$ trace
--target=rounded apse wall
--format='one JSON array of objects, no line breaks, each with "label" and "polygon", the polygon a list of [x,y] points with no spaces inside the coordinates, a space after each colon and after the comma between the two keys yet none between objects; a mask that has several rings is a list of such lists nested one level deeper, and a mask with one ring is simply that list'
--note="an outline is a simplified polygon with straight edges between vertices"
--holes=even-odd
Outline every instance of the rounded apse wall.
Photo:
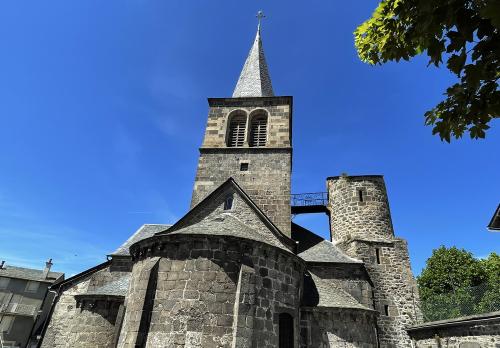
[{"label": "rounded apse wall", "polygon": [[207,347],[214,346],[223,347],[240,346],[277,347],[279,337],[279,314],[288,313],[294,318],[292,330],[298,342],[298,311],[300,303],[300,290],[304,266],[298,257],[287,251],[259,242],[235,237],[173,234],[151,238],[133,246],[131,252],[135,259],[126,307],[126,311],[119,347],[130,347],[138,344],[148,347],[165,347],[176,345]]}]

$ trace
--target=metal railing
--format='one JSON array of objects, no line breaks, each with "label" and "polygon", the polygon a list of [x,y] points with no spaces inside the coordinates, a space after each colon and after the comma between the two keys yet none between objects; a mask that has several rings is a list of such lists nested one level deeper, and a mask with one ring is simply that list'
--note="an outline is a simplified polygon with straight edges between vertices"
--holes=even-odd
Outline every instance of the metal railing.
[{"label": "metal railing", "polygon": [[314,192],[312,193],[291,194],[291,206],[327,206],[328,202],[328,192]]},{"label": "metal railing", "polygon": [[427,298],[421,300],[421,307],[425,321],[430,321],[443,320],[478,314],[500,311],[500,286],[495,286],[485,283],[474,287],[460,288],[450,293],[440,294],[435,294],[427,296]]},{"label": "metal railing", "polygon": [[1,306],[0,307],[0,313],[4,313],[15,314],[20,315],[33,316],[37,313],[38,307],[39,306],[34,305],[30,305],[18,303],[8,303],[10,304],[5,304]]}]

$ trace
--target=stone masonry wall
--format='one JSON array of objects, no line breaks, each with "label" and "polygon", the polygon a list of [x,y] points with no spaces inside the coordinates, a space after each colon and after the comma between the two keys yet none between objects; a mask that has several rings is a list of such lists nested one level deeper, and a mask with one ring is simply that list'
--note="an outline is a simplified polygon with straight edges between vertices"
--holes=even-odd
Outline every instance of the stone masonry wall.
[{"label": "stone masonry wall", "polygon": [[292,109],[290,97],[271,97],[269,98],[245,98],[209,99],[210,107],[208,117],[207,125],[204,138],[202,148],[222,148],[226,147],[226,138],[228,123],[232,114],[237,113],[246,117],[247,121],[247,128],[244,147],[248,147],[249,127],[252,116],[259,114],[268,114],[268,127],[266,147],[280,148],[291,146],[291,113]]},{"label": "stone masonry wall", "polygon": [[109,266],[95,273],[72,284],[63,290],[55,305],[49,324],[41,345],[42,348],[64,348],[76,347],[109,348],[113,347],[115,327],[114,327],[119,305],[118,303],[106,303],[102,301],[98,301],[94,303],[89,302],[78,307],[75,295],[81,295],[100,286],[117,279],[123,275],[123,272],[110,272]]},{"label": "stone masonry wall", "polygon": [[376,317],[376,313],[352,309],[332,308],[308,308],[301,311],[301,348],[335,348],[339,347],[350,348],[377,348],[377,339],[375,327]]},{"label": "stone masonry wall", "polygon": [[[411,347],[411,342],[405,330],[408,327],[419,323],[421,319],[421,314],[419,306],[419,300],[417,287],[411,271],[406,242],[395,238],[392,243],[377,243],[358,240],[338,245],[350,255],[362,259],[374,285],[373,291],[375,308],[379,313],[378,322],[380,347]],[[380,264],[377,263],[375,249],[379,249]]]},{"label": "stone masonry wall", "polygon": [[[327,186],[329,197],[329,203],[331,231],[331,236],[333,241],[339,241],[357,238],[378,240],[390,239],[394,234],[387,195],[384,181],[381,176],[357,176],[353,177],[343,176],[328,179]],[[359,190],[361,192],[362,200],[361,202]]]},{"label": "stone masonry wall", "polygon": [[[280,150],[262,149],[256,150],[229,148],[222,152],[208,152],[202,151],[200,155],[197,174],[194,187],[192,202],[193,207],[231,176],[284,234],[290,236],[291,220],[290,195],[290,188],[291,150]],[[240,171],[240,165],[243,162],[249,163],[248,171]]]},{"label": "stone masonry wall", "polygon": [[[290,223],[291,219],[290,196],[292,156],[291,139],[291,97],[271,97],[269,98],[245,98],[209,99],[210,107],[205,135],[200,152],[200,156],[194,186],[191,206],[192,208],[230,177],[233,177],[282,232],[290,237]],[[228,124],[234,114],[243,115],[247,120],[247,128],[243,147],[226,147],[226,137]],[[266,147],[249,147],[249,129],[252,117],[263,113],[268,115],[267,138]],[[248,163],[248,170],[244,171],[240,170],[242,163]]]},{"label": "stone masonry wall", "polygon": [[[151,307],[150,320],[147,336],[147,347],[243,347],[278,347],[278,314],[285,311],[298,318],[298,312],[303,266],[296,256],[274,247],[261,243],[232,237],[189,235],[166,235],[140,244],[133,253],[143,253],[134,265],[131,282],[130,295],[127,299],[125,319],[123,324],[119,347],[134,347],[134,339],[137,335],[147,299],[148,286],[151,282],[145,276],[154,264],[158,263],[156,289]],[[298,320],[296,320],[296,332],[298,332]]]},{"label": "stone masonry wall", "polygon": [[408,331],[416,348],[500,348],[500,313],[493,317],[485,319],[483,315],[468,318],[460,321],[454,320],[426,323],[418,327],[412,328]]},{"label": "stone masonry wall", "polygon": [[381,347],[411,347],[411,342],[404,328],[420,323],[421,317],[418,293],[415,280],[411,271],[407,245],[405,241],[394,237],[392,222],[384,180],[382,176],[341,176],[328,179],[329,204],[332,240],[336,241],[338,246],[352,257],[362,260],[373,284],[374,307],[380,314],[378,319],[379,337]]}]

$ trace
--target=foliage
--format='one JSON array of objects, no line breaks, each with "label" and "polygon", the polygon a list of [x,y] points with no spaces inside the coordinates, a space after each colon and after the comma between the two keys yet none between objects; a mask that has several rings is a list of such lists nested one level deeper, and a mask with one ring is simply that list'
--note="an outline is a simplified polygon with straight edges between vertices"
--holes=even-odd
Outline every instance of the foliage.
[{"label": "foliage", "polygon": [[500,118],[500,93],[498,81],[500,77],[500,0],[382,0],[370,18],[355,30],[355,43],[361,60],[370,64],[380,64],[390,61],[408,60],[416,55],[426,52],[429,58],[429,65],[442,66],[444,57],[448,69],[458,77],[459,81],[446,90],[446,99],[425,113],[425,124],[433,126],[433,134],[439,134],[442,140],[449,142],[451,137],[459,138],[467,131],[472,138],[484,138],[489,122],[494,118]]},{"label": "foliage", "polygon": [[426,266],[417,280],[422,303],[422,310],[426,320],[437,320],[500,310],[500,256],[493,252],[486,260],[478,260],[468,251],[454,247],[448,248],[443,246],[434,250],[432,256],[426,261]]},{"label": "foliage", "polygon": [[424,300],[431,295],[449,293],[461,288],[476,286],[486,281],[486,274],[479,260],[475,259],[471,253],[463,249],[459,249],[455,247],[448,248],[441,246],[440,248],[433,250],[433,254],[426,262],[426,266],[417,280],[421,297]]},{"label": "foliage", "polygon": [[489,312],[497,310],[500,310],[500,256],[495,253],[491,253],[487,259],[481,261],[482,266],[486,273],[487,277],[487,283],[489,287],[478,304],[478,310],[482,312]]}]

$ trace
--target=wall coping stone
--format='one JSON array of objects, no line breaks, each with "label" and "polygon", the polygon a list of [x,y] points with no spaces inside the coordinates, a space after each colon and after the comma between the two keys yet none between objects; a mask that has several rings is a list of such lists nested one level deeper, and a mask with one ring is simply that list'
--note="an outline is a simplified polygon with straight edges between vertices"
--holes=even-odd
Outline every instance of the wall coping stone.
[{"label": "wall coping stone", "polygon": [[500,321],[500,311],[495,311],[497,312],[493,312],[482,314],[462,317],[451,319],[429,322],[417,325],[407,328],[407,332],[412,332],[423,331],[427,329],[458,326],[474,325],[478,323],[490,321]]}]

